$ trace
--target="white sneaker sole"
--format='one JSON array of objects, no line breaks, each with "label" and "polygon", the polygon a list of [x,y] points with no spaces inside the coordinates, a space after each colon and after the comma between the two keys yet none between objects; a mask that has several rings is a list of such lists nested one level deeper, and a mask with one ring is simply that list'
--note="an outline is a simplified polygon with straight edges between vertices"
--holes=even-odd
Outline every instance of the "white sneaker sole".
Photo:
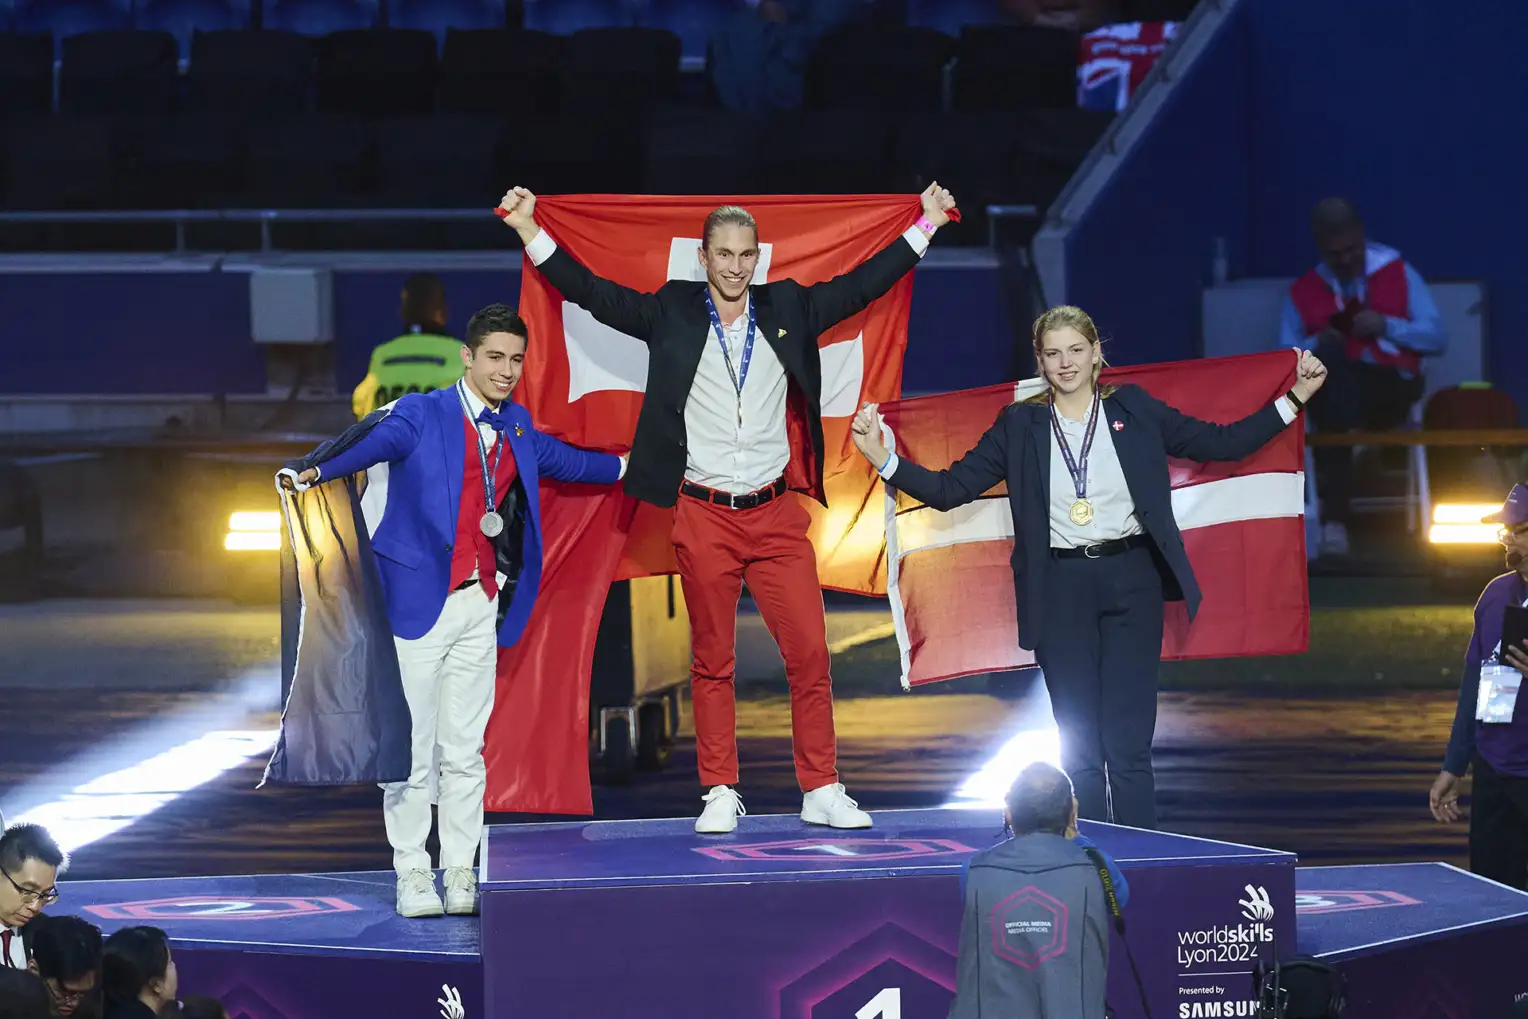
[{"label": "white sneaker sole", "polygon": [[801,821],[810,825],[830,827],[841,830],[863,830],[873,827],[873,821],[868,817],[862,822],[858,821],[847,824],[836,824],[823,813],[803,811],[800,816]]},{"label": "white sneaker sole", "polygon": [[446,915],[461,916],[473,916],[478,915],[479,911],[478,903],[475,901],[469,904],[463,903],[447,903],[445,910]]},{"label": "white sneaker sole", "polygon": [[402,905],[398,905],[396,910],[399,915],[408,918],[428,918],[439,917],[444,914],[444,908],[440,903],[431,904],[427,903],[420,906],[416,906],[406,911]]},{"label": "white sneaker sole", "polygon": [[699,834],[728,834],[734,832],[737,827],[737,819],[734,817],[729,824],[725,823],[708,822],[703,819],[697,820],[694,831]]}]

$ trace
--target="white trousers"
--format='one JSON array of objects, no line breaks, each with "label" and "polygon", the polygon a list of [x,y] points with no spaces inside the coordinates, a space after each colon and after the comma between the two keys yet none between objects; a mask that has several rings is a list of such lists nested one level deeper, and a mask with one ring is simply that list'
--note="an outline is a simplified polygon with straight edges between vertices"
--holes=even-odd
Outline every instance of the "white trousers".
[{"label": "white trousers", "polygon": [[412,766],[408,781],[382,785],[385,825],[397,872],[432,869],[426,845],[431,825],[432,780],[438,776],[438,810],[441,868],[472,867],[482,836],[486,774],[483,753],[485,731],[494,700],[496,669],[496,600],[488,598],[479,584],[449,594],[439,619],[428,633],[414,641],[394,637],[406,699],[412,715]]}]

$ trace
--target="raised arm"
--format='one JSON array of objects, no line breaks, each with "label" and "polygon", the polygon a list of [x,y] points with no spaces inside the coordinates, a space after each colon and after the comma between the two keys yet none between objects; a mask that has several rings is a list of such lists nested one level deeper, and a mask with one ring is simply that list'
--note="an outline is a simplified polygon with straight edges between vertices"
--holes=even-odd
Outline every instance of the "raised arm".
[{"label": "raised arm", "polygon": [[534,220],[535,196],[526,189],[517,187],[506,193],[501,202],[504,222],[518,233],[525,247],[526,255],[565,299],[583,308],[601,323],[644,342],[648,342],[658,317],[659,309],[657,297],[599,277],[558,246]]},{"label": "raised arm", "polygon": [[803,288],[809,322],[814,336],[856,313],[884,294],[917,265],[927,248],[934,231],[949,221],[949,212],[955,205],[953,197],[935,181],[921,196],[923,217],[899,238],[858,266],[834,278]]},{"label": "raised arm", "polygon": [[[1239,421],[1224,425],[1204,421],[1183,413],[1143,391],[1138,391],[1138,397],[1159,425],[1167,452],[1173,456],[1202,463],[1237,461],[1251,455],[1270,441],[1294,419],[1299,410],[1285,395]],[[1299,353],[1296,381],[1291,391],[1302,405],[1314,397],[1325,381],[1326,368],[1316,356],[1307,350]]]},{"label": "raised arm", "polygon": [[1007,427],[1002,413],[975,446],[946,470],[932,471],[889,451],[881,442],[881,421],[876,404],[867,404],[855,417],[851,429],[856,446],[889,485],[910,495],[936,510],[947,511],[976,500],[1007,477]]}]

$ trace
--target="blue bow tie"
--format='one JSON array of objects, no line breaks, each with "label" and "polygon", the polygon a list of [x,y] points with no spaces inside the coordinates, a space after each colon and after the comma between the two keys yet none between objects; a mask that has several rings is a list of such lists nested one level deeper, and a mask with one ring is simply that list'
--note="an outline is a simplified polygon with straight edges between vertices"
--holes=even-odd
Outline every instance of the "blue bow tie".
[{"label": "blue bow tie", "polygon": [[501,433],[510,430],[512,424],[507,414],[497,412],[485,407],[476,419],[480,423],[485,423],[489,425],[497,432]]}]

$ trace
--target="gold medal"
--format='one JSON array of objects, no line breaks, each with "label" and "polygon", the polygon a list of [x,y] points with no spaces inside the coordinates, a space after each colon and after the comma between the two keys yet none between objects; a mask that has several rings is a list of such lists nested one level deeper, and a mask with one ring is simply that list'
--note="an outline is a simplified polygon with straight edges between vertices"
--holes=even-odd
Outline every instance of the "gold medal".
[{"label": "gold medal", "polygon": [[1079,499],[1070,506],[1069,517],[1072,523],[1079,526],[1083,526],[1092,522],[1094,515],[1094,508],[1087,499]]}]

